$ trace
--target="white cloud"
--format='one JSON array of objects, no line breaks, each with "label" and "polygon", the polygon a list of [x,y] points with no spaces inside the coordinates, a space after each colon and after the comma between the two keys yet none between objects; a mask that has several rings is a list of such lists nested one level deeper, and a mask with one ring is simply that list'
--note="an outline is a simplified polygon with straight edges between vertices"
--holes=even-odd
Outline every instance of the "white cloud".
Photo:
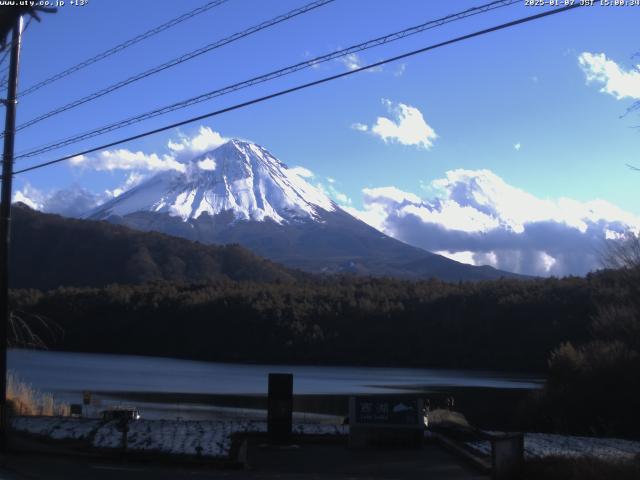
[{"label": "white cloud", "polygon": [[94,156],[81,156],[75,157],[70,160],[71,165],[75,167],[90,168],[99,171],[132,170],[154,171],[175,170],[185,172],[185,165],[179,162],[172,156],[167,154],[160,156],[156,154],[146,154],[142,151],[134,152],[127,149],[118,149],[116,150],[105,150]]},{"label": "white cloud", "polygon": [[117,187],[112,190],[107,189],[105,192],[108,198],[114,198],[119,196],[123,193],[138,185],[147,178],[147,175],[134,171],[129,173],[125,181],[123,184]]},{"label": "white cloud", "polygon": [[[352,71],[366,66],[366,62],[364,62],[360,56],[356,53],[351,53],[337,58],[334,60],[343,64],[348,70]],[[373,73],[383,72],[383,67],[380,65],[366,69],[366,72]]]},{"label": "white cloud", "polygon": [[167,144],[167,147],[171,150],[175,152],[181,152],[185,150],[186,146],[182,143],[169,140]]},{"label": "white cloud", "polygon": [[176,170],[181,172],[185,172],[185,165],[177,161],[173,156],[169,155],[146,154],[141,151],[134,152],[126,149],[118,149],[110,151],[103,151],[89,161],[92,167],[98,171],[127,170],[140,170],[155,171]]},{"label": "white cloud", "polygon": [[21,202],[36,210],[48,213],[53,213],[71,217],[79,217],[90,210],[94,208],[105,200],[107,195],[95,194],[77,185],[72,185],[71,187],[51,192],[44,192],[27,183],[23,187],[15,192],[13,199],[14,202]]},{"label": "white cloud", "polygon": [[330,184],[327,188],[330,197],[335,200],[338,204],[343,205],[351,205],[352,201],[346,194],[338,190],[332,185]]},{"label": "white cloud", "polygon": [[475,256],[474,252],[468,251],[454,252],[450,252],[446,250],[441,251],[433,252],[439,255],[441,255],[456,261],[462,263],[473,265],[475,265],[474,255]]},{"label": "white cloud", "polygon": [[326,178],[329,183],[330,184],[326,185],[320,182],[316,183],[316,188],[337,203],[342,206],[350,206],[352,202],[351,198],[344,193],[337,189],[335,180],[330,178]]},{"label": "white cloud", "polygon": [[13,202],[20,202],[28,206],[33,209],[38,210],[42,210],[46,197],[44,193],[37,189],[31,186],[31,184],[27,182],[22,188],[16,191],[13,196]]},{"label": "white cloud", "polygon": [[[139,151],[132,151],[127,149],[105,150],[96,155],[88,156],[81,155],[71,159],[70,164],[75,167],[90,168],[99,171],[112,171],[121,170],[143,172],[154,172],[172,170],[186,173],[188,164],[196,155],[212,150],[229,140],[209,127],[201,126],[196,134],[191,137],[181,134],[177,140],[169,140],[167,144],[168,152],[160,155],[155,153],[149,154]],[[210,170],[215,169],[215,162],[211,157],[198,161],[196,166],[201,169]]]},{"label": "white cloud", "polygon": [[304,167],[300,166],[295,166],[297,167],[289,168],[289,171],[303,178],[310,178],[314,177],[314,173],[310,170]]},{"label": "white cloud", "polygon": [[167,145],[170,150],[175,153],[183,153],[196,154],[205,152],[214,149],[230,140],[209,127],[201,126],[199,129],[197,134],[192,137],[181,135],[178,141],[174,141],[170,140]]},{"label": "white cloud", "polygon": [[362,62],[359,56],[355,53],[351,53],[338,59],[342,63],[343,63],[348,70],[355,70],[362,67]]},{"label": "white cloud", "polygon": [[363,191],[366,202],[374,202],[378,199],[385,198],[390,199],[398,204],[413,203],[419,203],[422,199],[413,193],[405,192],[393,186],[388,187],[366,188]]},{"label": "white cloud", "polygon": [[514,148],[517,152],[518,151],[520,150],[522,146],[521,147],[521,143],[517,142],[519,143],[514,144]]},{"label": "white cloud", "polygon": [[[312,59],[312,55],[310,51],[309,52],[308,50],[304,52],[304,57],[306,61]],[[320,68],[320,63],[318,62],[311,62],[310,66],[312,67],[310,68],[316,69]]]},{"label": "white cloud", "polygon": [[[214,149],[229,140],[209,127],[201,126],[195,135],[190,137],[182,134],[175,140],[168,140],[166,154],[148,154],[144,152],[125,149],[106,150],[91,156],[81,155],[70,159],[70,164],[75,167],[109,172],[126,171],[128,175],[122,184],[98,194],[77,187],[46,193],[41,192],[27,184],[20,190],[16,192],[15,201],[21,201],[34,208],[45,212],[60,213],[69,216],[76,216],[83,213],[107,199],[116,197],[136,186],[151,174],[157,172],[174,170],[189,175],[197,169],[210,171],[216,168],[215,160],[209,156],[204,157],[200,154]],[[66,204],[74,201],[78,204],[75,208]]]},{"label": "white cloud", "polygon": [[[310,170],[301,166],[297,166],[288,169],[288,171],[293,173],[301,179],[305,181],[313,188],[318,190],[319,192],[342,206],[347,206],[351,205],[352,201],[347,195],[336,188],[336,179],[329,177],[327,177],[323,180],[319,178]],[[312,179],[315,179],[315,185],[311,185]],[[323,183],[326,179],[327,184]]]},{"label": "white cloud", "polygon": [[615,238],[627,231],[640,232],[640,218],[603,200],[583,202],[566,198],[542,199],[509,184],[489,170],[454,170],[446,173],[446,177],[431,182],[431,188],[439,194],[427,200],[393,187],[363,189],[364,207],[360,210],[349,208],[349,212],[378,229],[405,242],[464,262],[479,265],[491,265],[497,268],[532,275],[552,275],[583,274],[600,267],[600,252],[608,239]]},{"label": "white cloud", "polygon": [[353,123],[351,126],[352,129],[363,132],[367,132],[369,127],[365,124],[359,123]]},{"label": "white cloud", "polygon": [[205,157],[204,159],[197,162],[197,166],[202,170],[209,171],[214,171],[216,168],[216,163],[214,159],[209,157]]},{"label": "white cloud", "polygon": [[84,155],[77,155],[79,156],[72,157],[69,161],[70,164],[74,166],[82,166],[88,159],[88,157]]},{"label": "white cloud", "polygon": [[578,60],[586,76],[587,82],[596,82],[602,84],[600,91],[611,95],[619,100],[626,98],[640,99],[640,65],[636,65],[633,69],[627,70],[617,64],[614,60],[608,59],[604,53],[595,54],[588,52],[584,52],[579,55]]},{"label": "white cloud", "polygon": [[[79,168],[112,172],[123,171],[128,172],[123,183],[101,193],[93,193],[76,185],[61,190],[45,192],[35,188],[27,183],[14,194],[14,201],[20,201],[35,209],[49,213],[57,213],[68,216],[80,216],[106,200],[114,198],[135,187],[150,175],[156,172],[175,170],[189,175],[198,170],[215,170],[216,166],[215,158],[201,154],[216,148],[229,140],[209,127],[201,126],[195,135],[190,137],[182,134],[177,140],[170,140],[167,144],[168,152],[163,154],[148,154],[141,151],[133,151],[126,149],[106,150],[92,156],[82,155],[70,158],[70,165]],[[122,180],[122,175],[117,176]]]},{"label": "white cloud", "polygon": [[385,226],[385,222],[388,215],[387,210],[388,204],[386,199],[398,205],[403,205],[421,202],[420,197],[411,193],[403,191],[395,187],[389,187],[367,188],[363,189],[364,199],[364,210],[359,210],[352,207],[344,208],[347,212],[366,223],[381,231],[393,236],[393,235]]},{"label": "white cloud", "polygon": [[407,65],[405,64],[407,63],[401,63],[393,73],[393,74],[395,77],[399,77],[403,75],[405,73]]},{"label": "white cloud", "polygon": [[425,149],[429,149],[433,146],[433,142],[438,136],[432,127],[426,123],[422,113],[418,108],[402,103],[395,103],[383,98],[382,102],[392,116],[392,118],[382,117],[378,117],[374,125],[367,127],[366,125],[358,123],[351,127],[364,132],[369,130],[386,142],[395,142],[403,145],[414,146]]}]

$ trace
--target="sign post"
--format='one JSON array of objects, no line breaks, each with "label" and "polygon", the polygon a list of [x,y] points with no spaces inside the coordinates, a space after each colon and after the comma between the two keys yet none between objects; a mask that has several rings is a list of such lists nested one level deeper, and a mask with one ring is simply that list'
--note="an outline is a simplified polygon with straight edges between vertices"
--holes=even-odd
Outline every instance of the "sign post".
[{"label": "sign post", "polygon": [[524,461],[524,435],[521,433],[509,433],[498,435],[491,435],[490,438],[492,449],[492,480],[508,480],[520,477]]},{"label": "sign post", "polygon": [[350,430],[349,447],[361,447],[385,445],[402,446],[421,446],[424,435],[423,400],[416,398],[380,395],[381,396],[351,397],[349,404],[349,422]]},{"label": "sign post", "polygon": [[78,418],[83,416],[83,405],[79,404],[71,404],[70,407],[70,416],[73,417]]},{"label": "sign post", "polygon": [[280,442],[286,441],[290,438],[292,430],[293,392],[293,374],[286,374],[270,373],[268,377],[268,434],[271,440]]},{"label": "sign post", "polygon": [[90,416],[89,407],[91,404],[91,400],[92,400],[90,391],[83,391],[82,393],[83,399],[83,403],[86,417]]}]

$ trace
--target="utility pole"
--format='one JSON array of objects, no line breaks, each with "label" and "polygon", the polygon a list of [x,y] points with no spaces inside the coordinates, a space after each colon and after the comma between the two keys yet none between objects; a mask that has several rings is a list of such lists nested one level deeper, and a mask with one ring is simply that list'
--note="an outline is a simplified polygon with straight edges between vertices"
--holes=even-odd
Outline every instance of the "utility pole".
[{"label": "utility pole", "polygon": [[0,198],[0,357],[0,452],[5,452],[7,445],[7,429],[8,425],[7,414],[7,351],[8,329],[10,320],[9,297],[9,255],[12,189],[16,114],[19,61],[23,23],[22,15],[16,15],[12,29],[12,42],[6,47],[11,49],[7,93],[7,97],[3,102],[6,108],[4,146],[2,164],[2,180]]}]

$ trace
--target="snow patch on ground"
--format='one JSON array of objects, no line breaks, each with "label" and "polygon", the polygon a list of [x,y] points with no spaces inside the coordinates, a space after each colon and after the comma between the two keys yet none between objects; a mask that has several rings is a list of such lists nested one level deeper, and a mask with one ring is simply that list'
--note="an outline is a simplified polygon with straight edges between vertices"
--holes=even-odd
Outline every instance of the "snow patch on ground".
[{"label": "snow patch on ground", "polygon": [[[231,446],[231,437],[234,433],[251,432],[267,432],[267,422],[244,420],[203,421],[155,420],[139,420],[130,423],[127,435],[127,451],[154,452],[181,455],[200,455],[208,457],[228,457]],[[123,433],[116,420],[108,423],[93,419],[47,417],[17,417],[12,420],[12,426],[15,430],[57,440],[89,440],[92,447],[102,449],[121,449],[123,444]],[[292,431],[297,434],[332,435],[348,434],[348,427],[334,424],[295,424]]]},{"label": "snow patch on ground", "polygon": [[[640,453],[640,441],[633,441],[620,439],[571,436],[539,433],[526,433],[524,440],[525,458],[540,458],[549,456],[580,457],[588,457],[606,460],[630,460]],[[483,440],[481,441],[465,442],[468,446],[482,454],[491,455],[490,441]]]},{"label": "snow patch on ground", "polygon": [[58,440],[77,440],[88,439],[93,432],[98,429],[101,422],[97,419],[63,418],[57,417],[15,417],[11,419],[11,425],[14,430],[25,432]]},{"label": "snow patch on ground", "polygon": [[[208,421],[154,420],[139,420],[130,423],[127,438],[127,450],[134,452],[154,452],[181,455],[201,455],[207,457],[228,457],[231,447],[231,436],[236,433],[257,432],[267,432],[267,422],[248,419],[225,419]],[[122,449],[123,434],[117,421],[106,422],[96,419],[61,417],[15,417],[10,421],[14,430],[36,435],[54,440],[67,440],[86,441],[88,445],[100,449]],[[640,441],[606,438],[584,437],[537,433],[525,433],[525,458],[540,458],[549,456],[588,457],[610,460],[630,460],[640,453]],[[343,425],[316,423],[295,423],[292,430],[296,434],[325,435],[345,435],[349,433],[348,426]],[[484,455],[491,455],[490,441],[483,440],[465,443],[471,448]]]}]

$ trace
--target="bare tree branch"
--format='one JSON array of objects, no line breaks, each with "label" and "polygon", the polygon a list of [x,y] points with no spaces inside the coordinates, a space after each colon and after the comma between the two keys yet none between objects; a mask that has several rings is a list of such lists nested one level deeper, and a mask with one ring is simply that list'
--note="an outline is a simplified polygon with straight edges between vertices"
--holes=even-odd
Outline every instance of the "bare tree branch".
[{"label": "bare tree branch", "polygon": [[[9,342],[10,346],[26,348],[47,349],[49,344],[54,343],[63,335],[63,329],[56,323],[50,320],[45,319],[41,316],[18,311],[11,312],[9,327],[11,335]],[[46,334],[44,339],[34,331],[36,328]]]},{"label": "bare tree branch", "polygon": [[602,255],[602,263],[606,268],[623,269],[633,269],[640,268],[640,237],[634,233],[630,231],[618,239],[607,241],[606,248]]}]

